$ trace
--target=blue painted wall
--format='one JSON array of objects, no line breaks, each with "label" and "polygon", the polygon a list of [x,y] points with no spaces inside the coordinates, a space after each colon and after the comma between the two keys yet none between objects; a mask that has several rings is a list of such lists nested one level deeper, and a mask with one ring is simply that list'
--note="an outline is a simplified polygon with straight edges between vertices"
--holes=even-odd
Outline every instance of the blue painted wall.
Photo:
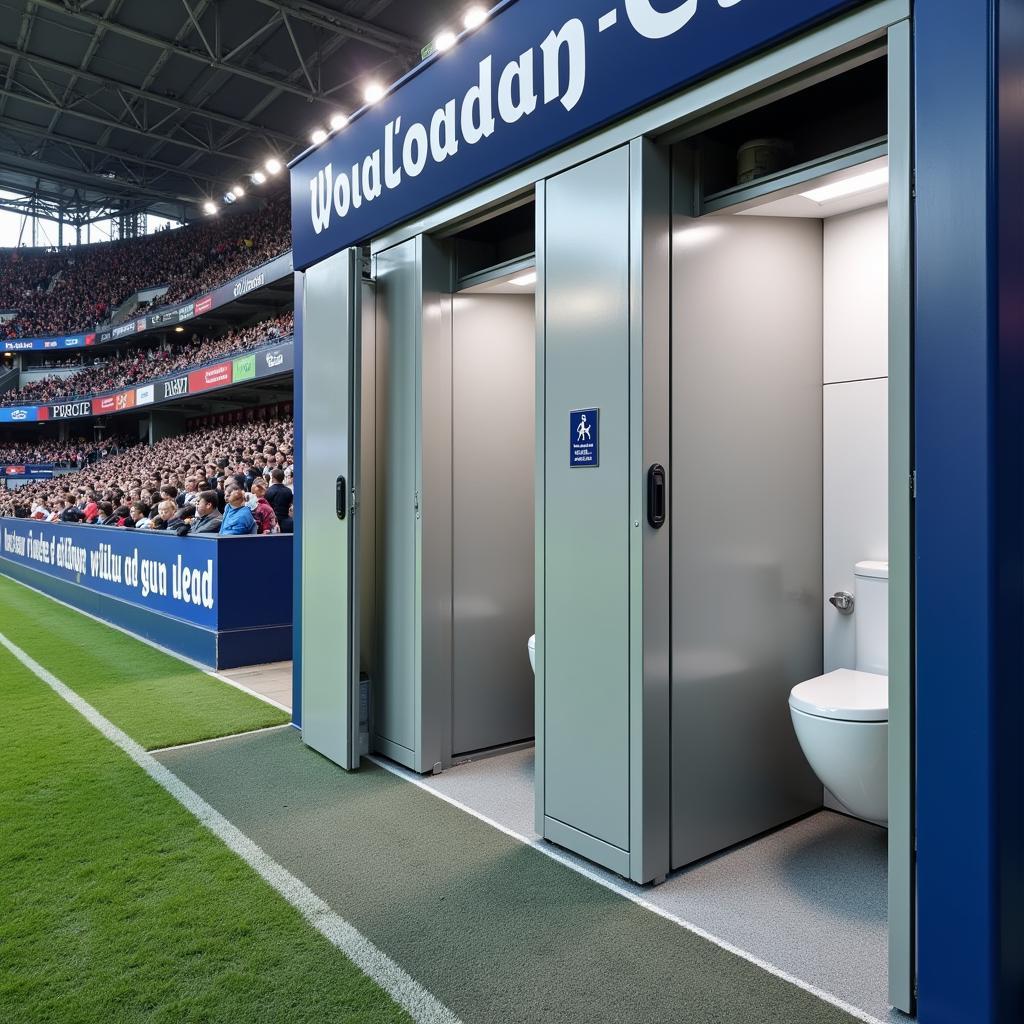
[{"label": "blue painted wall", "polygon": [[1024,742],[1021,686],[1024,566],[1022,555],[1022,402],[1024,398],[1024,221],[1021,201],[1024,131],[1024,29],[1021,0],[921,0],[916,7],[916,380],[918,724],[919,1002],[922,1024],[1003,1024],[1022,1020],[1022,852],[1021,746]]}]

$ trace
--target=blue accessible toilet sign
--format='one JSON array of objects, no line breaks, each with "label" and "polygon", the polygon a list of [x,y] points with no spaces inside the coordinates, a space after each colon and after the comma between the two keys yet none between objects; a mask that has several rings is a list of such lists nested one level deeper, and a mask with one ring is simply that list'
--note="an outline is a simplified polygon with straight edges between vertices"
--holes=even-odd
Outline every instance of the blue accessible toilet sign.
[{"label": "blue accessible toilet sign", "polygon": [[570,468],[591,467],[599,467],[599,409],[594,409],[570,411]]}]

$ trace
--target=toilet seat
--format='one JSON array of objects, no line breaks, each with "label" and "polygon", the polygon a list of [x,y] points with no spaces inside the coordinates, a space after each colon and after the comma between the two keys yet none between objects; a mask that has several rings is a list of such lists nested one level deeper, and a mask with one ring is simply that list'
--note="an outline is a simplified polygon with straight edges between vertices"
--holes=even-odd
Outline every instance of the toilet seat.
[{"label": "toilet seat", "polygon": [[797,684],[791,691],[789,701],[790,708],[815,717],[850,722],[888,722],[888,676],[848,669],[839,669]]}]

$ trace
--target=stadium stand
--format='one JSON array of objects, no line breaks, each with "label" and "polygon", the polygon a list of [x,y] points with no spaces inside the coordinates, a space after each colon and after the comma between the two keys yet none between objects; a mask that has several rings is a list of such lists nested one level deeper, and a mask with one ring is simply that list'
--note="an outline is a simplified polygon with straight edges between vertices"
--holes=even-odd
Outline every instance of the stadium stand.
[{"label": "stadium stand", "polygon": [[13,464],[43,463],[61,467],[84,467],[121,451],[129,442],[114,435],[100,441],[88,441],[83,437],[65,440],[53,440],[39,439],[22,442],[0,440],[0,465]]},{"label": "stadium stand", "polygon": [[220,357],[251,350],[293,334],[294,314],[290,311],[277,317],[261,321],[251,326],[235,330],[216,338],[204,338],[195,333],[187,340],[169,342],[166,348],[131,346],[110,357],[99,354],[94,356],[94,364],[68,376],[49,376],[8,391],[0,397],[0,405],[9,406],[33,403],[45,403],[66,398],[81,397],[144,382],[161,375],[198,366]]},{"label": "stadium stand", "polygon": [[168,529],[186,535],[203,511],[199,506],[203,492],[212,491],[216,504],[205,521],[210,527],[231,503],[231,491],[241,488],[245,499],[239,506],[247,509],[257,529],[243,531],[265,534],[292,531],[294,425],[291,417],[260,418],[264,410],[247,410],[247,422],[197,430],[160,440],[153,445],[136,444],[113,453],[110,447],[106,457],[57,479],[31,483],[12,491],[0,491],[0,516],[137,528]]},{"label": "stadium stand", "polygon": [[67,248],[57,251],[18,249],[0,252],[0,309],[18,314],[0,326],[0,336],[11,338],[55,335],[89,330],[108,318],[125,299],[149,288],[166,285],[169,291],[158,300],[162,304],[189,298],[260,265],[291,247],[288,195],[280,193],[261,208],[131,240]]}]

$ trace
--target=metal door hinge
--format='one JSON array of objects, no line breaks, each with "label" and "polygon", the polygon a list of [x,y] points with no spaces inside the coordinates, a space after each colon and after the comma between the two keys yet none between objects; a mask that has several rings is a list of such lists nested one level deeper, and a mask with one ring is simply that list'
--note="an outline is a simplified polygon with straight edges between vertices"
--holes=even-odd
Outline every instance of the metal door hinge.
[{"label": "metal door hinge", "polygon": [[414,509],[417,520],[420,516],[420,498],[418,490],[414,492]]},{"label": "metal door hinge", "polygon": [[917,494],[916,479],[916,470],[913,470],[910,474],[909,480],[910,494],[912,499],[916,499]]},{"label": "metal door hinge", "polygon": [[350,503],[350,511],[352,515],[356,514],[358,507],[357,491],[355,487],[351,488]]}]

